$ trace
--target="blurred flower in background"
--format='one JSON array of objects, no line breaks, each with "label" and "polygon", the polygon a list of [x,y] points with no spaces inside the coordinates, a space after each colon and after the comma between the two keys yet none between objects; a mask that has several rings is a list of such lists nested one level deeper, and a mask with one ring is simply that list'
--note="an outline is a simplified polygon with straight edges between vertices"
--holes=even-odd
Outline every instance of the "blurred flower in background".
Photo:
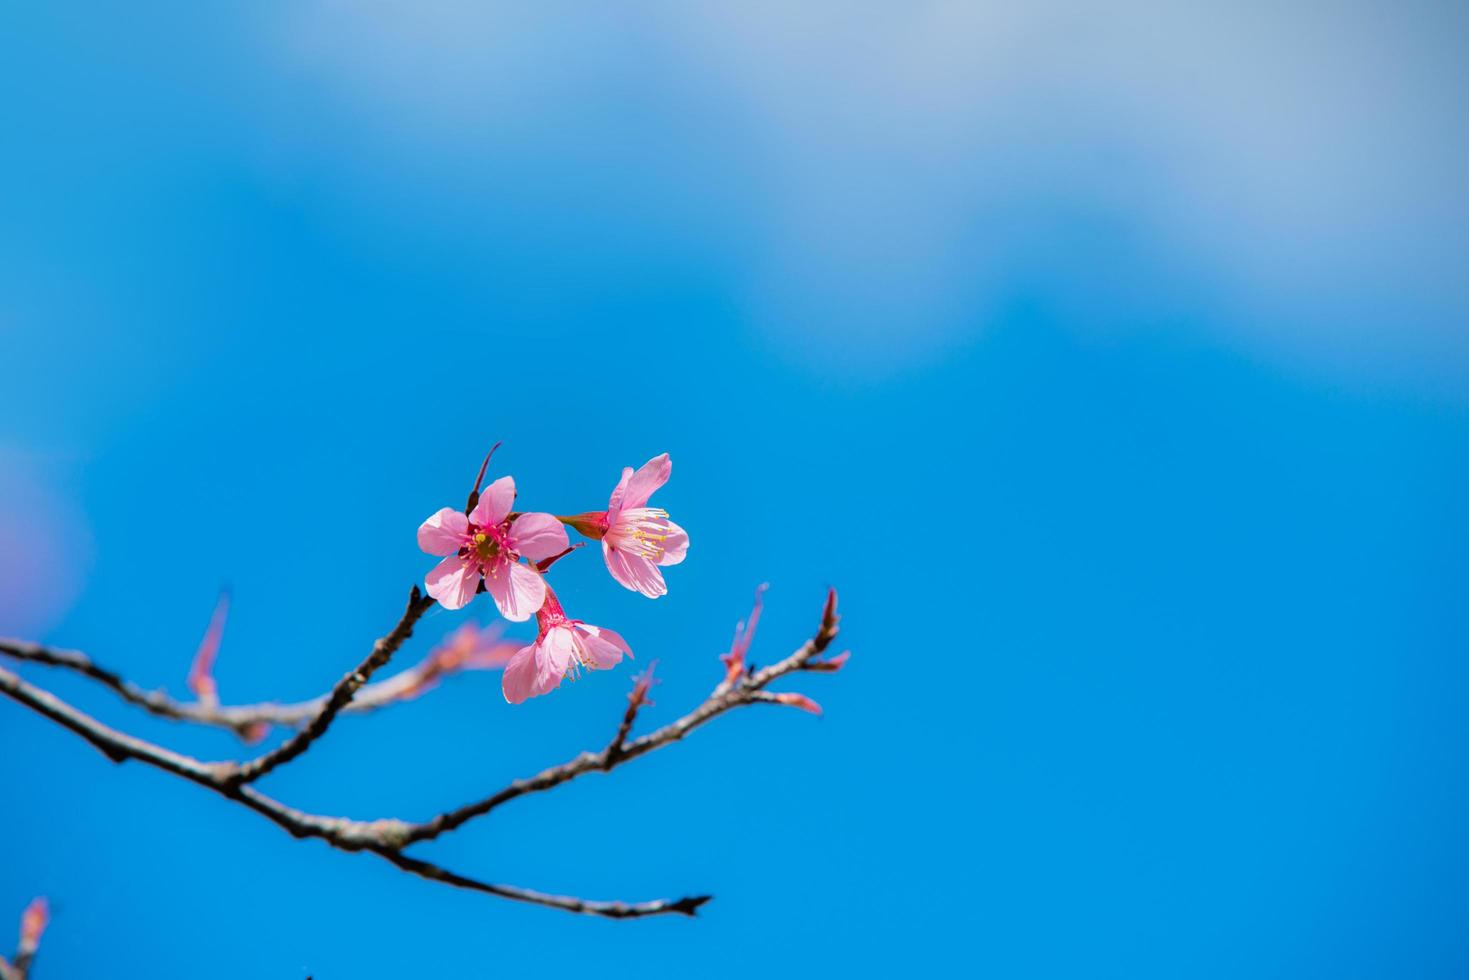
[{"label": "blurred flower in background", "polygon": [[93,559],[92,536],[80,507],[44,472],[40,459],[15,448],[0,447],[0,635],[36,637],[60,620],[84,590]]}]

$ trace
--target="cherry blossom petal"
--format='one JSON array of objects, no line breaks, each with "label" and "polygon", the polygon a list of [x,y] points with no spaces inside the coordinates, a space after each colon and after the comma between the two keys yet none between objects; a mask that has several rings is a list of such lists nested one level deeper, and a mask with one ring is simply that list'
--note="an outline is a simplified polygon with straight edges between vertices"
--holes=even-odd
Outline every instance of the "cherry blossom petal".
[{"label": "cherry blossom petal", "polygon": [[529,645],[519,649],[505,666],[502,678],[502,691],[508,703],[519,704],[538,693],[534,690],[537,677],[537,668],[534,645]]},{"label": "cherry blossom petal", "polygon": [[546,513],[533,512],[520,515],[511,525],[508,537],[511,548],[533,561],[540,561],[565,551],[569,544],[567,533],[562,523],[553,516]]},{"label": "cherry blossom petal", "polygon": [[614,521],[622,508],[626,489],[634,473],[631,467],[624,467],[620,481],[614,489],[609,500],[608,515],[608,521]]},{"label": "cherry blossom petal", "polygon": [[671,463],[667,452],[651,459],[636,471],[627,484],[621,505],[626,508],[639,508],[645,506],[652,494],[667,482],[671,474]]},{"label": "cherry blossom petal", "polygon": [[534,693],[537,696],[545,694],[556,689],[560,684],[566,675],[563,674],[547,674],[538,676]]},{"label": "cherry blossom petal", "polygon": [[506,476],[498,479],[483,491],[475,507],[468,516],[470,520],[482,527],[501,523],[510,512],[513,506],[516,494],[513,477]]},{"label": "cherry blossom petal", "polygon": [[445,608],[452,610],[461,608],[469,603],[476,594],[480,578],[479,569],[455,554],[445,558],[428,573],[425,580],[428,593]]},{"label": "cherry blossom petal", "polygon": [[538,646],[538,686],[547,691],[555,688],[571,668],[580,661],[577,656],[578,638],[573,628],[565,624],[548,629]]},{"label": "cherry blossom petal", "polygon": [[501,558],[485,575],[485,583],[503,617],[514,622],[526,621],[540,609],[545,600],[546,586],[540,575],[528,566]]},{"label": "cherry blossom petal", "polygon": [[468,521],[464,514],[451,508],[442,508],[422,523],[417,532],[417,540],[421,549],[429,554],[442,557],[455,554],[464,544],[468,529]]},{"label": "cherry blossom petal", "polygon": [[633,653],[621,636],[614,631],[583,624],[578,628],[585,634],[580,638],[587,655],[588,666],[598,669],[606,669],[616,666],[624,655],[631,657]]},{"label": "cherry blossom petal", "polygon": [[678,525],[671,521],[666,521],[668,529],[663,544],[664,551],[657,564],[661,566],[669,566],[681,563],[686,557],[689,541],[687,532]]},{"label": "cherry blossom petal", "polygon": [[663,581],[663,573],[648,559],[619,550],[604,539],[602,543],[602,556],[607,562],[607,569],[623,587],[641,593],[652,600],[668,593],[668,587]]}]

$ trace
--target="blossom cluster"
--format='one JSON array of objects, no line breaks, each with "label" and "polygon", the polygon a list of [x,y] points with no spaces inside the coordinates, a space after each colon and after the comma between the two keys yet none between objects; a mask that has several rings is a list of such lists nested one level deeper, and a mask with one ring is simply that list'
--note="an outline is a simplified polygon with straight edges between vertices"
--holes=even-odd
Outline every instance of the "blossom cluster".
[{"label": "blossom cluster", "polygon": [[625,468],[606,509],[567,516],[515,510],[516,486],[512,476],[499,477],[480,493],[484,467],[464,511],[443,507],[421,524],[416,537],[421,550],[442,559],[425,577],[427,593],[447,609],[464,608],[480,591],[488,592],[503,618],[517,623],[536,617],[539,629],[536,641],[519,649],[504,666],[502,688],[507,701],[515,703],[549,692],[580,671],[611,668],[633,652],[618,633],[568,617],[545,577],[551,566],[577,546],[570,545],[566,527],[602,544],[603,558],[615,582],[652,599],[667,594],[661,567],[682,563],[688,551],[688,534],[661,509],[647,506],[652,495],[670,479],[671,463],[665,452],[636,469]]}]

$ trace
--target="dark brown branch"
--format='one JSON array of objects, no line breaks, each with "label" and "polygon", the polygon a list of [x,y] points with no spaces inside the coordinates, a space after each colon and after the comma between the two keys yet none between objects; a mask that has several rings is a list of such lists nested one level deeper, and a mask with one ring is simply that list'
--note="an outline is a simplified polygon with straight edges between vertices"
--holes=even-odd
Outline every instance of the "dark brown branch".
[{"label": "dark brown branch", "polygon": [[298,838],[318,837],[345,851],[370,851],[406,871],[428,879],[507,898],[570,911],[620,918],[679,912],[690,915],[708,896],[638,903],[594,902],[571,897],[550,895],[513,886],[485,884],[398,852],[405,843],[408,826],[399,820],[360,821],[309,814],[280,803],[249,786],[236,784],[229,777],[229,764],[209,764],[116,731],[0,667],[0,692],[78,734],[114,761],[138,760],[196,783],[254,810]]},{"label": "dark brown branch", "polygon": [[350,703],[355,695],[368,681],[374,672],[384,666],[411,633],[418,620],[436,601],[423,595],[415,584],[411,590],[406,609],[394,629],[375,643],[372,652],[358,667],[339,680],[327,697],[321,709],[307,725],[277,748],[251,761],[239,765],[228,779],[235,784],[249,783],[305,752],[313,742],[324,734],[338,713]]},{"label": "dark brown branch", "polygon": [[612,740],[603,752],[605,769],[609,770],[623,755],[625,745],[640,708],[646,704],[651,704],[648,695],[653,685],[659,683],[653,676],[657,661],[653,660],[644,671],[635,677],[633,690],[628,694],[628,706],[625,710],[623,718]]},{"label": "dark brown branch", "polygon": [[79,711],[49,693],[26,682],[10,671],[0,668],[0,691],[26,706],[79,735],[113,761],[120,763],[133,758],[195,782],[211,787],[217,784],[218,770],[200,761],[117,731]]},{"label": "dark brown branch", "polygon": [[791,672],[807,668],[828,646],[838,633],[835,591],[832,591],[824,608],[821,623],[815,635],[785,659],[761,670],[742,675],[733,683],[721,683],[708,698],[691,712],[653,732],[627,743],[623,743],[637,709],[631,704],[617,735],[601,752],[584,752],[567,762],[547,769],[532,777],[517,780],[490,796],[439,815],[427,821],[409,826],[404,844],[432,839],[523,795],[548,790],[590,772],[609,772],[618,765],[679,740],[699,726],[729,710],[758,702],[757,694],[771,682]]},{"label": "dark brown branch", "polygon": [[[444,834],[518,796],[549,789],[591,771],[608,771],[624,762],[682,739],[689,731],[733,708],[777,699],[763,688],[793,670],[837,670],[843,658],[817,660],[838,632],[835,592],[829,595],[817,633],[787,658],[761,670],[747,669],[722,681],[705,701],[689,713],[645,736],[627,741],[651,683],[649,673],[639,678],[614,737],[601,752],[588,752],[528,779],[515,781],[492,796],[418,824],[395,820],[362,821],[312,814],[292,808],[257,791],[247,782],[300,755],[330,724],[409,635],[418,619],[434,603],[415,588],[396,628],[376,643],[370,657],[338,683],[296,738],[248,764],[207,763],[112,729],[9,671],[0,668],[0,692],[81,736],[115,762],[137,760],[197,783],[264,816],[298,838],[317,837],[342,850],[372,852],[405,871],[430,880],[519,901],[610,918],[630,918],[673,913],[692,915],[710,896],[632,903],[591,901],[474,880],[401,852],[403,847]],[[160,713],[153,697],[114,673],[95,666],[84,655],[7,642],[4,651],[31,661],[69,667],[101,681],[133,702]]]},{"label": "dark brown branch", "polygon": [[359,850],[371,843],[382,843],[381,822],[363,822],[308,814],[289,807],[246,787],[232,787],[228,781],[231,763],[207,763],[115,730],[0,667],[0,692],[79,735],[114,762],[137,760],[189,780],[237,801],[269,818],[297,837],[320,837],[343,849]]},{"label": "dark brown branch", "polygon": [[[201,703],[180,702],[161,692],[145,690],[115,672],[100,666],[80,652],[50,648],[30,642],[7,638],[0,640],[0,653],[16,659],[48,666],[69,669],[102,683],[127,701],[163,718],[208,724],[231,729],[243,737],[248,733],[249,726],[259,720],[251,709],[212,708]],[[287,706],[297,710],[306,706]]]},{"label": "dark brown branch", "polygon": [[627,903],[619,901],[591,901],[569,896],[554,895],[516,887],[483,882],[463,876],[426,861],[414,858],[395,850],[384,849],[373,851],[401,869],[422,877],[454,886],[520,901],[573,912],[617,919],[635,918],[666,914],[695,915],[698,908],[713,898],[707,895],[686,897],[676,900],[662,899],[639,903]]}]

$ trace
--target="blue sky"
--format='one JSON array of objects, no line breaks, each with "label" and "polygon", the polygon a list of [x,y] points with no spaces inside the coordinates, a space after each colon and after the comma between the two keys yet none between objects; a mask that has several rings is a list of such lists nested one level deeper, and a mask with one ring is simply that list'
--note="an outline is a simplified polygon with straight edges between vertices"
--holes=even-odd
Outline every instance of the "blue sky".
[{"label": "blue sky", "polygon": [[[0,33],[0,358],[8,395],[0,421],[0,631],[83,649],[148,686],[178,692],[220,586],[234,590],[217,676],[226,701],[311,697],[358,661],[432,563],[413,542],[418,522],[461,497],[491,442],[527,505],[565,513],[602,506],[621,468],[668,450],[675,475],[660,497],[694,542],[656,603],[616,588],[592,553],[568,558],[553,580],[569,611],[619,630],[664,679],[645,724],[666,722],[705,695],[756,584],[771,584],[754,659],[775,660],[811,632],[827,585],[841,589],[848,669],[784,685],[819,699],[827,714],[749,710],[616,773],[510,806],[423,852],[471,875],[596,898],[714,893],[700,919],[607,923],[455,892],[285,834],[191,785],[100,755],[15,705],[0,705],[0,917],[45,893],[55,912],[35,976],[371,976],[871,974],[914,968],[1003,977],[1452,977],[1466,973],[1466,574],[1469,372],[1462,14],[1445,5],[1167,6],[801,5],[504,8],[308,3],[7,8]],[[310,810],[420,818],[606,741],[633,673],[621,668],[512,709],[493,675],[470,675],[373,719],[352,718],[264,788]],[[208,758],[241,752],[228,736],[136,717],[79,681],[29,669],[23,673],[110,722]],[[462,613],[433,612],[401,657],[408,663],[465,620],[493,621],[486,599]]]}]

